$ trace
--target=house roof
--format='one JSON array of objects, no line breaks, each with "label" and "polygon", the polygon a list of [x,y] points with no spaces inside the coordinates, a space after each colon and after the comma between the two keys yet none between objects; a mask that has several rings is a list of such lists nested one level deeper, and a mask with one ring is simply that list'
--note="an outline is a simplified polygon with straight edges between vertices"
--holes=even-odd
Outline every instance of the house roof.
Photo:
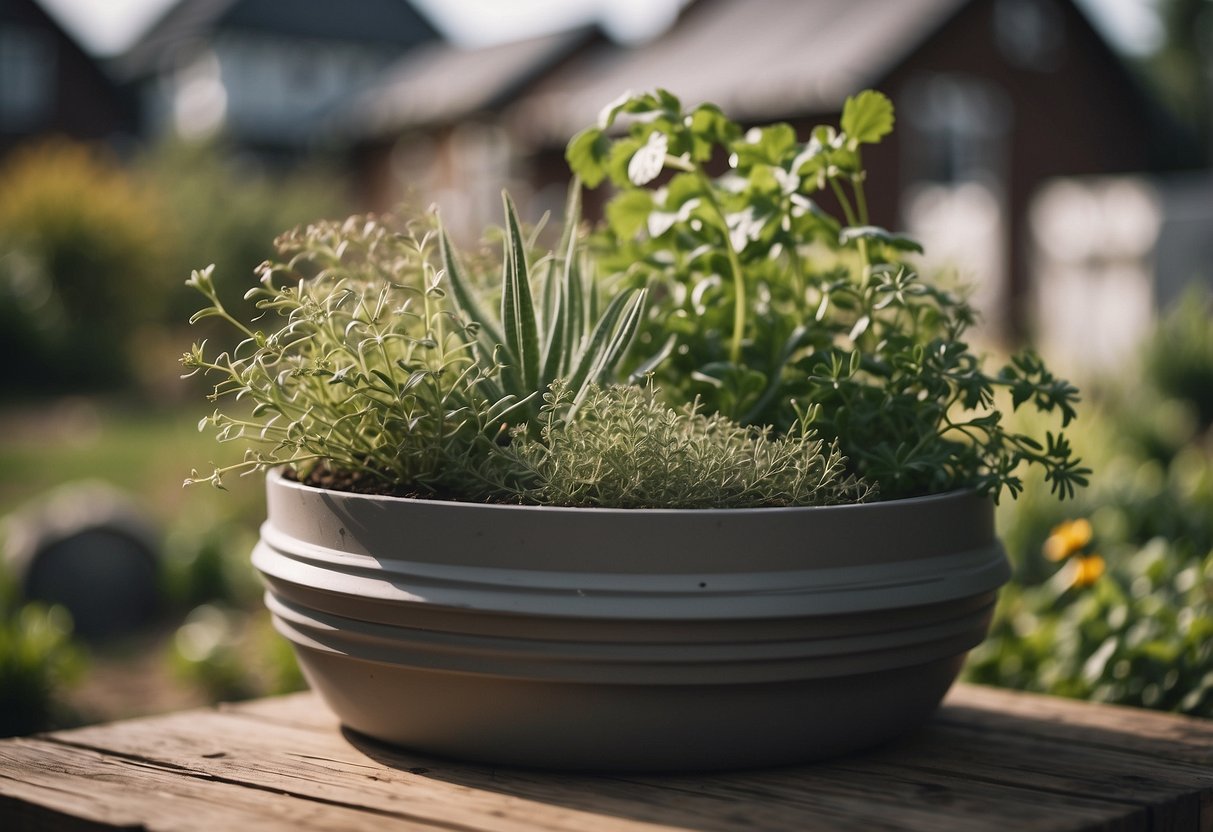
[{"label": "house roof", "polygon": [[576,51],[605,38],[596,27],[588,26],[544,36],[479,48],[464,48],[436,41],[418,47],[388,69],[377,83],[361,92],[350,106],[342,109],[336,119],[338,131],[364,140],[413,128],[452,123],[476,113],[490,111],[510,101],[543,72]]},{"label": "house roof", "polygon": [[579,129],[594,122],[601,107],[625,90],[672,89],[689,102],[712,101],[740,120],[760,120],[783,117],[791,113],[827,113],[839,110],[846,96],[878,81],[970,0],[745,0],[699,0],[684,11],[677,24],[662,36],[641,46],[629,48],[602,46],[578,56],[559,72],[544,79],[510,109],[509,116],[520,135],[538,144],[563,142]]},{"label": "house roof", "polygon": [[439,36],[433,24],[405,0],[212,0],[178,0],[126,53],[114,60],[115,72],[125,78],[141,77],[159,71],[164,58],[184,43],[208,38],[217,29],[253,31],[304,39],[357,42],[404,49]]},{"label": "house roof", "polygon": [[[42,28],[53,36],[60,51],[55,60],[57,73],[69,72],[73,91],[86,97],[92,97],[95,105],[101,98],[105,105],[112,108],[115,121],[123,132],[132,129],[135,120],[134,103],[119,87],[106,65],[87,50],[81,44],[53,13],[37,0],[0,0],[0,28],[7,23],[18,23]],[[91,108],[87,113],[79,115],[74,126],[64,123],[53,125],[51,129],[82,137],[95,137],[104,135],[113,128],[98,119],[96,109]],[[14,134],[0,126],[0,134]],[[63,92],[61,87],[55,94],[62,97]]]}]

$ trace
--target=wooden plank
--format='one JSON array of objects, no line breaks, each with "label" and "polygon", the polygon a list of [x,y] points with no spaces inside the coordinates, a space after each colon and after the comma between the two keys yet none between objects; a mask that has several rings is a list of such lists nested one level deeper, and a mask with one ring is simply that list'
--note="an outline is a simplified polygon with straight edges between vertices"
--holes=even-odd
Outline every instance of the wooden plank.
[{"label": "wooden plank", "polygon": [[218,704],[215,709],[222,713],[245,714],[270,724],[287,725],[330,733],[340,728],[339,720],[317,695],[310,691],[244,701]]},{"label": "wooden plank", "polygon": [[[308,796],[368,807],[387,814],[404,812],[433,822],[467,828],[525,832],[548,829],[575,832],[604,828],[595,811],[568,809],[550,801],[513,797],[498,791],[435,777],[434,773],[447,764],[417,755],[401,754],[391,766],[362,752],[339,731],[319,732],[228,713],[205,712],[139,720],[107,726],[98,726],[51,735],[54,739],[102,753],[135,754],[170,767],[290,795]],[[574,777],[553,775],[543,778],[553,794],[585,787]],[[632,830],[668,829],[640,821],[625,828]],[[500,774],[485,768],[483,780],[491,781]]]},{"label": "wooden plank", "polygon": [[0,827],[62,828],[52,822],[69,817],[79,828],[218,829],[234,828],[499,830],[503,832],[571,832],[689,830],[724,832],[747,828],[809,832],[817,830],[1078,830],[1194,829],[1213,832],[1213,766],[1204,764],[1209,726],[1199,721],[960,685],[928,728],[876,751],[821,765],[713,775],[623,776],[570,775],[470,765],[410,753],[344,731],[314,695],[308,693],[188,713],[149,718],[0,743]]},{"label": "wooden plank", "polygon": [[[547,774],[516,770],[486,769],[422,757],[355,737],[278,725],[268,729],[259,723],[217,726],[212,718],[149,719],[126,725],[119,735],[106,728],[71,731],[69,740],[145,754],[167,762],[294,793],[308,787],[321,797],[333,792],[359,804],[389,811],[402,798],[414,813],[492,830],[593,830],[619,827],[623,818],[636,824],[716,830],[755,827],[767,830],[904,830],[909,827],[924,830],[1005,830],[1007,818],[1024,822],[1023,829],[1066,818],[1077,828],[1134,816],[1134,810],[1091,799],[1065,797],[1042,803],[1027,791],[968,784],[954,777],[948,785],[884,777],[840,777],[826,767],[807,767],[746,775],[719,775],[717,788],[705,787],[696,775],[641,779]],[[277,752],[265,750],[270,733]],[[928,791],[935,799],[921,800]]]},{"label": "wooden plank", "polygon": [[[1213,764],[1213,721],[1129,707],[1097,704],[1082,701],[967,684],[953,686],[935,720],[948,723],[979,724],[994,730],[1072,740],[1087,745],[1110,743],[1118,748],[1192,762]],[[327,731],[334,730],[340,723],[314,693],[304,692],[277,697],[219,705],[220,710],[253,715],[268,721]]]},{"label": "wooden plank", "polygon": [[403,815],[387,815],[360,807],[292,797],[264,790],[243,787],[142,760],[130,760],[38,739],[17,739],[0,742],[0,815],[5,821],[4,828],[174,830],[208,832],[254,828],[329,831],[336,829],[423,832],[459,827],[422,823]]},{"label": "wooden plank", "polygon": [[[601,816],[683,828],[723,830],[747,826],[776,830],[844,829],[1003,830],[1011,823],[1016,829],[1085,828],[1145,828],[1146,811],[1136,804],[1065,792],[1044,795],[1022,785],[976,782],[958,775],[928,774],[911,768],[858,775],[828,765],[706,777],[693,775],[638,778],[559,775],[463,765],[411,754],[352,735],[276,723],[267,728],[259,708],[146,720],[67,732],[60,739],[123,753],[148,755],[167,763],[284,791],[331,795],[389,812],[405,799],[415,815],[487,829],[518,830],[579,830],[600,828]],[[292,696],[291,705],[307,709],[303,699]]]},{"label": "wooden plank", "polygon": [[1206,829],[1213,818],[1207,810],[1213,791],[1213,768],[1078,743],[1071,739],[1054,739],[1009,732],[993,733],[984,725],[949,725],[939,722],[898,746],[840,763],[839,768],[864,776],[880,776],[888,771],[914,769],[924,776],[951,775],[973,781],[1017,786],[1044,795],[1094,796],[1148,810],[1152,829]]},{"label": "wooden plank", "polygon": [[1213,721],[1131,707],[1098,704],[1082,701],[973,685],[959,684],[953,687],[936,719],[943,722],[968,724],[979,723],[991,729],[1073,740],[1087,745],[1108,744],[1120,749],[1135,751],[1202,764],[1213,764]]}]

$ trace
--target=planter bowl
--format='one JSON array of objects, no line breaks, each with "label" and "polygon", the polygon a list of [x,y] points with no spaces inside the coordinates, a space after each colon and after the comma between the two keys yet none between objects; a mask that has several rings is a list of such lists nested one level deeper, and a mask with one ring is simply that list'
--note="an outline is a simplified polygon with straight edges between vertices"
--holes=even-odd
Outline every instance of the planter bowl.
[{"label": "planter bowl", "polygon": [[268,517],[252,559],[267,585],[266,599],[276,627],[292,643],[308,681],[348,727],[377,739],[430,753],[490,763],[585,770],[701,770],[765,766],[815,760],[873,746],[924,722],[951,685],[968,650],[984,639],[998,588],[1010,577],[1005,555],[994,533],[992,504],[968,492],[841,507],[737,510],[627,510],[544,508],[417,500],[333,492],[301,485],[273,471],[268,478]]}]

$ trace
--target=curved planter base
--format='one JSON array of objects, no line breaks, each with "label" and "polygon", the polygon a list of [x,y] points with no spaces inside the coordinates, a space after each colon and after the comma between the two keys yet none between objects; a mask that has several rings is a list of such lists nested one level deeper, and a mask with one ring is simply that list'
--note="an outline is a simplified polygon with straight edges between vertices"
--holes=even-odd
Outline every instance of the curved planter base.
[{"label": "curved planter base", "polygon": [[799,763],[844,754],[879,744],[923,723],[947,691],[966,653],[985,637],[998,588],[1010,577],[1005,555],[994,534],[992,504],[966,492],[862,506],[720,511],[583,510],[449,503],[328,492],[271,476],[268,481],[269,516],[253,555],[275,626],[293,645],[310,682],[347,727],[379,740],[434,754],[496,764],[583,770],[713,770]]},{"label": "curved planter base", "polygon": [[706,771],[764,767],[810,762],[871,748],[921,725],[931,715],[957,675],[964,656],[955,656],[922,665],[851,676],[762,684],[712,685],[596,685],[490,678],[434,672],[348,659],[328,652],[297,646],[297,654],[307,679],[346,726],[371,738],[425,753],[481,763],[551,769],[595,771]]}]

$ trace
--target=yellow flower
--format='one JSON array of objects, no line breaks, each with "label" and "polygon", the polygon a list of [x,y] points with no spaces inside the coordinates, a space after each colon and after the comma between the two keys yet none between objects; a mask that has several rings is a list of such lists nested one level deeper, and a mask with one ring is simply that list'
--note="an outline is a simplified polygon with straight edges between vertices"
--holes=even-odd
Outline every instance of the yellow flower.
[{"label": "yellow flower", "polygon": [[1050,560],[1055,562],[1063,560],[1080,551],[1090,543],[1093,534],[1090,522],[1084,518],[1066,521],[1055,527],[1045,542],[1043,549],[1045,556]]},{"label": "yellow flower", "polygon": [[1099,555],[1095,553],[1078,558],[1074,563],[1075,568],[1072,586],[1076,588],[1082,588],[1092,586],[1105,571],[1105,560]]}]

